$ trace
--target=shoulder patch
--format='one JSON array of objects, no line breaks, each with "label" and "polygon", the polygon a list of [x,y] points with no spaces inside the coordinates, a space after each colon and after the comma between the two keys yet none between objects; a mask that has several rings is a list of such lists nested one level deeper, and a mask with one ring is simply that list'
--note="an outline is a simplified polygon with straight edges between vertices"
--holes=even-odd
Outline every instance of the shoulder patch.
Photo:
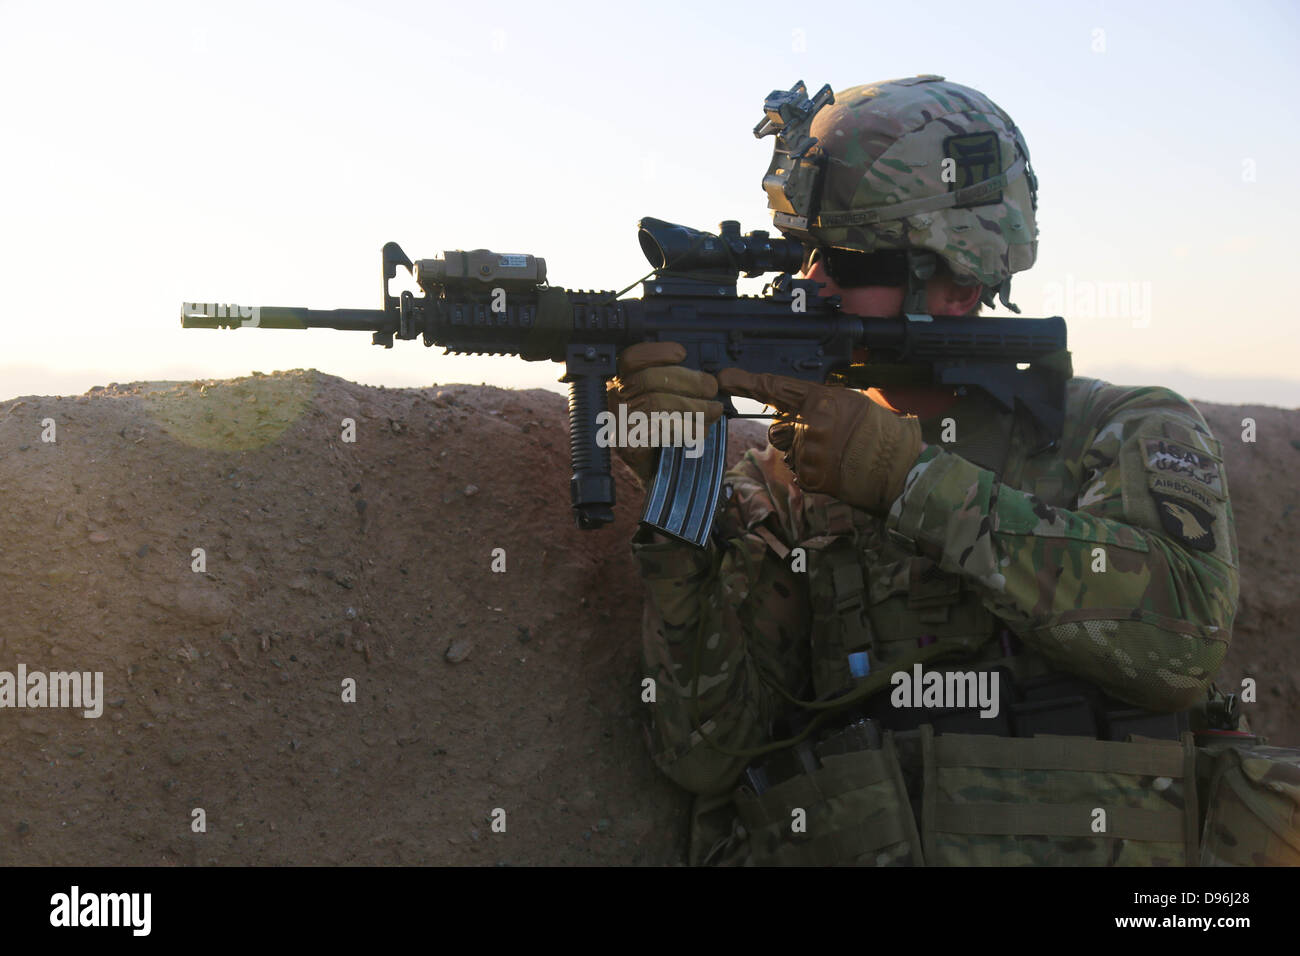
[{"label": "shoulder patch", "polygon": [[1148,474],[1148,486],[1155,497],[1166,496],[1187,501],[1207,510],[1214,510],[1222,498],[1214,496],[1202,485],[1177,475],[1157,474]]},{"label": "shoulder patch", "polygon": [[1222,447],[1220,442],[1207,432],[1194,429],[1172,420],[1168,420],[1162,425],[1164,436],[1188,447],[1201,449],[1217,460],[1222,461]]},{"label": "shoulder patch", "polygon": [[1192,549],[1208,552],[1215,550],[1214,528],[1215,516],[1205,509],[1183,498],[1174,498],[1153,492],[1161,522],[1166,532]]},{"label": "shoulder patch", "polygon": [[1167,439],[1157,438],[1142,438],[1141,442],[1144,466],[1150,475],[1181,479],[1185,486],[1207,492],[1220,501],[1225,499],[1220,462],[1208,453]]}]

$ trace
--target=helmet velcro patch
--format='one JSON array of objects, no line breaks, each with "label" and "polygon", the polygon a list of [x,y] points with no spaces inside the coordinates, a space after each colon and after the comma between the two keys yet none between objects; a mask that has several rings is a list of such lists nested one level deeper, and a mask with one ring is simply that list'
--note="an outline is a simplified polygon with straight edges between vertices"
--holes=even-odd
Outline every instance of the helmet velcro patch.
[{"label": "helmet velcro patch", "polygon": [[[1002,172],[1001,144],[997,133],[988,131],[958,134],[945,138],[943,144],[945,155],[941,169],[941,178],[949,184],[949,191],[965,190],[991,179]],[[957,204],[961,206],[973,206],[994,204],[1002,202],[1002,190],[998,189],[973,201]]]}]

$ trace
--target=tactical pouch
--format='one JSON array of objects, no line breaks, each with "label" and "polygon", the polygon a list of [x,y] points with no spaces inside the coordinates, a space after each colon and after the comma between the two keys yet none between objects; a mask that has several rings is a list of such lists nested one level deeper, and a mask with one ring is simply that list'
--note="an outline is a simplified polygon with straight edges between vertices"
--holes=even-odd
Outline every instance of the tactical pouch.
[{"label": "tactical pouch", "polygon": [[1210,780],[1206,802],[1207,812],[1201,847],[1200,863],[1204,866],[1300,865],[1300,749],[1265,746],[1242,748],[1228,746],[1202,749],[1200,759],[1208,769]]},{"label": "tactical pouch", "polygon": [[758,794],[750,787],[740,787],[735,796],[735,804],[748,835],[752,865],[916,865],[922,862],[919,838],[902,779],[892,734],[885,733],[881,749],[823,755],[820,768],[808,773],[800,773]]},{"label": "tactical pouch", "polygon": [[[894,580],[872,580],[868,598],[868,617],[876,638],[873,658],[888,663],[924,641],[948,638],[975,638],[982,642],[993,634],[997,621],[974,592],[963,585],[959,576],[943,572],[928,558],[916,556],[899,565]],[[907,589],[897,587],[900,574],[906,574]]]},{"label": "tactical pouch", "polygon": [[1177,742],[1146,740],[1118,742],[1075,737],[1042,735],[1028,739],[956,734],[935,736],[931,727],[921,727],[923,782],[921,828],[925,858],[932,865],[1196,865],[1198,821],[1194,747],[1190,733]]},{"label": "tactical pouch", "polygon": [[810,571],[810,595],[814,632],[817,636],[812,662],[814,691],[819,697],[840,691],[852,681],[847,659],[850,653],[872,650],[872,636],[865,608],[865,590],[861,557],[851,537],[840,535],[822,535],[799,543],[807,552]]}]

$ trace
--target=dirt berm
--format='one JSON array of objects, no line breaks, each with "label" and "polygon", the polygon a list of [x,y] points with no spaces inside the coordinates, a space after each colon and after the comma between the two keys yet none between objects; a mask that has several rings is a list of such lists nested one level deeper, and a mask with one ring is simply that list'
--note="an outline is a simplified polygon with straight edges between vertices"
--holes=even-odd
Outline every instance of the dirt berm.
[{"label": "dirt berm", "polygon": [[[12,397],[0,405],[0,671],[103,671],[103,715],[91,720],[70,709],[0,709],[0,864],[260,864],[675,863],[683,858],[687,799],[656,772],[644,745],[638,657],[641,586],[628,547],[639,496],[621,465],[617,470],[618,521],[603,532],[578,532],[570,519],[565,401],[554,393],[467,386],[373,389],[314,372],[296,371],[229,381],[113,385],[78,397]],[[1220,686],[1257,679],[1259,702],[1246,705],[1254,727],[1280,743],[1299,743],[1297,525],[1300,412],[1267,407],[1199,405],[1224,447],[1242,549],[1242,608]],[[733,453],[762,430],[733,428]],[[1256,420],[1257,442],[1240,441],[1244,417]],[[343,419],[355,421],[355,442],[343,441]]]}]

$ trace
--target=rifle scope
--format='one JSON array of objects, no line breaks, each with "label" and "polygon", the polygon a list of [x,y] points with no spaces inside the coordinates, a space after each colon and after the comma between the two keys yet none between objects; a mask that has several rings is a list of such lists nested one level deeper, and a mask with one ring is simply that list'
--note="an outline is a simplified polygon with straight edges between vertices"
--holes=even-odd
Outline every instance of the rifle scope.
[{"label": "rifle scope", "polygon": [[802,243],[784,238],[772,238],[767,231],[757,230],[741,236],[739,221],[729,220],[720,223],[717,235],[647,217],[638,222],[638,238],[642,251],[653,268],[677,273],[684,272],[727,273],[733,277],[740,271],[750,278],[769,272],[794,272],[800,269],[803,259]]}]

